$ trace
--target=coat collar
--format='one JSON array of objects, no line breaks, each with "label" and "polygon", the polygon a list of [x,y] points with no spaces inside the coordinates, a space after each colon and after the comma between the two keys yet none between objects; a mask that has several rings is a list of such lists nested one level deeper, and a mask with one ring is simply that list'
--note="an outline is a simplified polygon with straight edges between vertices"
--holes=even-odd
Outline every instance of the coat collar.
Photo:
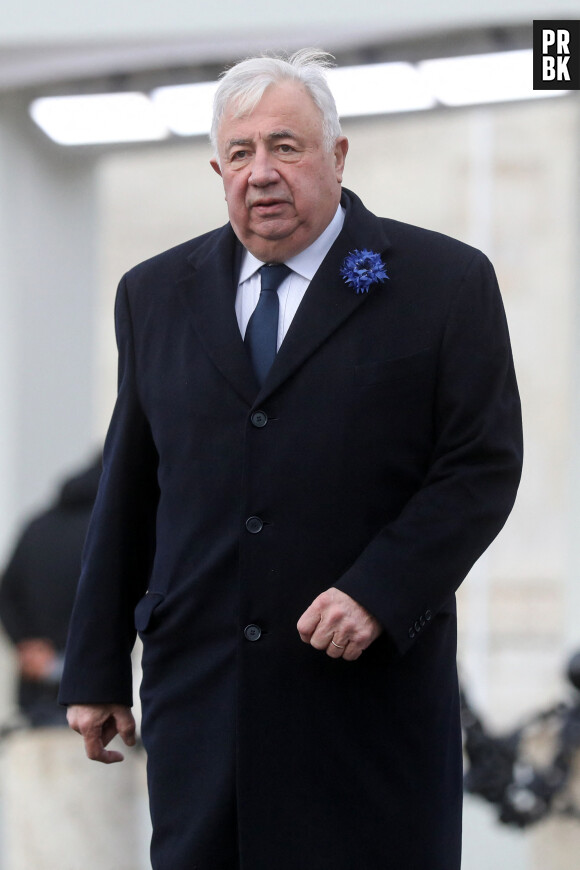
[{"label": "coat collar", "polygon": [[208,353],[218,368],[249,406],[262,402],[302,365],[329,336],[366,301],[373,292],[358,294],[346,285],[340,275],[340,269],[348,253],[356,249],[367,248],[383,254],[389,246],[382,222],[364,207],[359,198],[345,189],[341,200],[346,214],[343,228],[311,282],[281,346],[275,361],[262,387],[259,391],[238,327],[234,307],[241,248],[229,224],[209,236],[201,249],[190,255],[189,263],[196,273],[179,282],[181,295],[192,317],[194,326]]}]

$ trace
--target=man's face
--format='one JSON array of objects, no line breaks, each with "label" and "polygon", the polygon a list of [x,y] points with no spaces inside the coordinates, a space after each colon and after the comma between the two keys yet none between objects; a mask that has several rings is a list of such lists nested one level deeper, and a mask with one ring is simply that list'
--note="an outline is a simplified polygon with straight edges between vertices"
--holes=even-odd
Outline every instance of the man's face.
[{"label": "man's face", "polygon": [[333,218],[340,200],[342,175],[348,144],[346,137],[338,137],[332,152],[323,147],[322,114],[304,87],[296,82],[281,82],[267,88],[260,102],[250,114],[236,118],[232,107],[226,110],[218,131],[219,165],[217,160],[211,160],[212,167],[222,176],[231,224],[240,241],[259,259],[265,262],[281,262],[307,248],[323,231]]}]

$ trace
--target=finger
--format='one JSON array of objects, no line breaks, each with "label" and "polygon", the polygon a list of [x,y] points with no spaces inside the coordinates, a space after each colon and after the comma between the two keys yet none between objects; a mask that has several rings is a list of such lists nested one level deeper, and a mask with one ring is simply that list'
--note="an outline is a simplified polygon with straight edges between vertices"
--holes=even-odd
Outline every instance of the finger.
[{"label": "finger", "polygon": [[363,654],[364,648],[360,646],[355,643],[349,642],[343,653],[343,659],[346,661],[355,661]]},{"label": "finger", "polygon": [[113,716],[110,716],[103,724],[101,730],[101,738],[102,744],[105,748],[119,732],[115,720]]},{"label": "finger", "polygon": [[129,710],[123,708],[120,712],[115,712],[113,717],[115,722],[115,727],[116,731],[121,737],[123,741],[127,746],[131,746],[135,745],[136,739],[136,725],[135,720],[132,714]]},{"label": "finger", "polygon": [[135,723],[129,728],[123,729],[119,729],[119,733],[122,739],[126,746],[130,747],[136,744]]},{"label": "finger", "polygon": [[297,622],[297,629],[302,641],[306,643],[311,643],[312,637],[318,626],[320,621],[320,611],[312,605],[310,605]]},{"label": "finger", "polygon": [[310,642],[311,646],[317,650],[322,651],[326,651],[331,644],[331,640],[333,636],[333,630],[324,627],[320,621],[318,625],[311,637]]},{"label": "finger", "polygon": [[106,750],[106,742],[110,742],[111,736],[105,743],[100,732],[92,731],[83,735],[86,754],[90,760],[97,761],[107,764],[114,763],[122,761],[124,757],[121,752],[114,750]]},{"label": "finger", "polygon": [[123,711],[115,711],[103,724],[101,731],[100,742],[100,746],[97,747],[98,755],[97,759],[106,763],[112,763],[123,760],[124,756],[122,753],[116,750],[106,750],[105,748],[118,733],[126,746],[134,746],[136,741],[135,734],[135,721],[130,711],[121,710]]},{"label": "finger", "polygon": [[344,641],[342,642],[338,640],[334,637],[332,637],[326,648],[326,652],[329,657],[336,659],[342,657],[346,649],[347,642]]},{"label": "finger", "polygon": [[89,755],[88,757],[92,760],[97,761],[101,763],[108,764],[118,763],[124,761],[124,754],[116,750],[108,750],[103,747],[99,751],[97,755],[93,756]]}]

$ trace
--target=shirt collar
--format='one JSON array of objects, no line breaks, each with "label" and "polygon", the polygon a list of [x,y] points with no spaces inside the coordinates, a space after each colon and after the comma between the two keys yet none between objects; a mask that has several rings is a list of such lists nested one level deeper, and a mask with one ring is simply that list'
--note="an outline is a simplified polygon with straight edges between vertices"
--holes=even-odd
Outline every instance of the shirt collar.
[{"label": "shirt collar", "polygon": [[[285,261],[289,268],[309,281],[312,279],[342,229],[345,217],[345,209],[339,204],[332,220],[322,233],[309,247]],[[264,263],[244,248],[238,283],[242,283],[253,275]]]}]

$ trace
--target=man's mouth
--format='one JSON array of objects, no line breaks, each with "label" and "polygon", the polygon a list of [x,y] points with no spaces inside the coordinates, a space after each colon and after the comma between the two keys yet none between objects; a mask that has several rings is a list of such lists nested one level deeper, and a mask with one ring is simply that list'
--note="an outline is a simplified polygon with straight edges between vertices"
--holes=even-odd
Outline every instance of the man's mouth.
[{"label": "man's mouth", "polygon": [[282,209],[288,203],[284,200],[272,199],[260,199],[251,204],[251,208],[259,214],[265,215],[274,213]]}]

